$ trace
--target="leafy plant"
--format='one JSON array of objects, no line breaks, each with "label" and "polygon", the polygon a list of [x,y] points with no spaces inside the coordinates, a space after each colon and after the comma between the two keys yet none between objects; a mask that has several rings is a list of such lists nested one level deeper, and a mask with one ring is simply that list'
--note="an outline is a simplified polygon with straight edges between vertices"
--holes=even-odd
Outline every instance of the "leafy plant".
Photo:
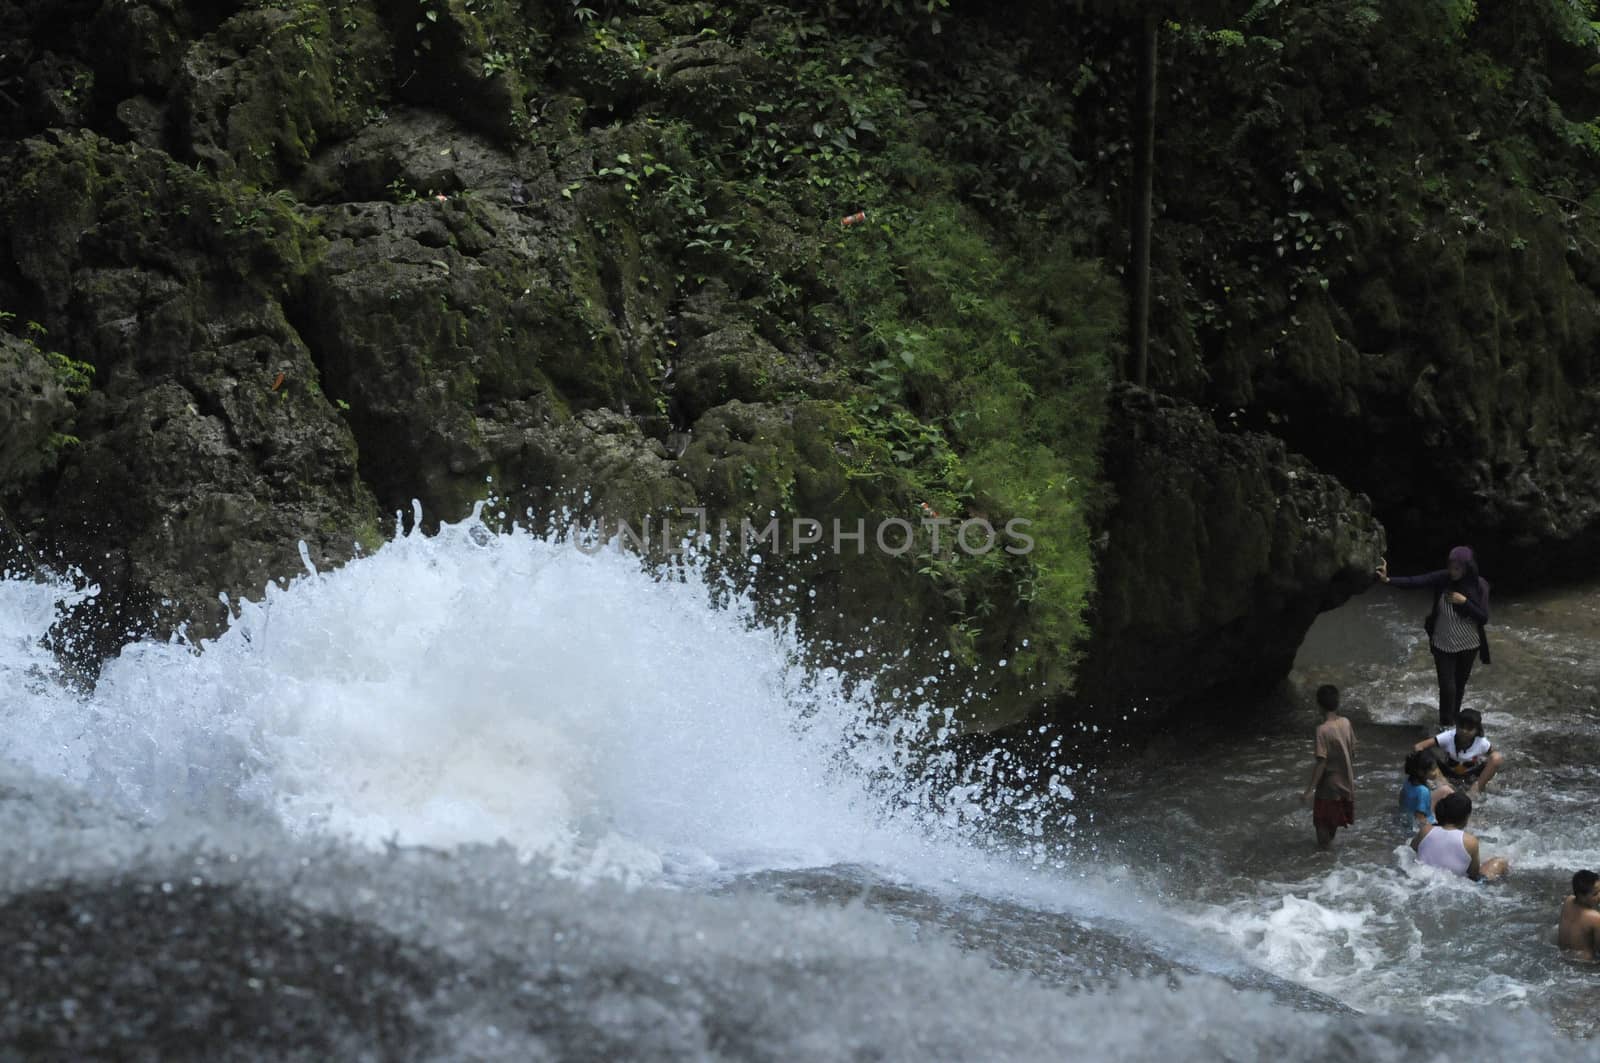
[{"label": "leafy plant", "polygon": [[[34,320],[27,320],[21,328],[17,328],[18,316],[13,312],[0,310],[0,328],[12,333],[48,362],[65,392],[74,397],[84,395],[91,389],[95,368],[88,362],[72,358],[58,351],[45,349],[44,342],[48,334],[46,327]],[[64,448],[82,443],[79,437],[68,433],[51,432],[46,440],[45,447],[48,453],[54,455]]]}]

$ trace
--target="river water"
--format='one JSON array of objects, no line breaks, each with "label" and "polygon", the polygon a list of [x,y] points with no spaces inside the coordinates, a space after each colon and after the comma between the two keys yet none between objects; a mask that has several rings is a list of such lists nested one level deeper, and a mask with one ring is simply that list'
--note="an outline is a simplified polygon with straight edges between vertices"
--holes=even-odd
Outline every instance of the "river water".
[{"label": "river water", "polygon": [[[691,570],[646,574],[632,558],[469,523],[399,537],[372,556],[269,588],[213,643],[130,643],[87,693],[67,684],[39,638],[88,592],[9,576],[0,585],[0,1002],[0,1058],[746,1059],[1373,1058],[1511,1051],[1526,1059],[1599,1059],[1600,972],[1555,958],[1553,916],[1573,867],[1600,865],[1600,669],[1589,654],[1600,620],[1594,593],[1578,590],[1496,606],[1495,661],[1468,690],[1510,763],[1472,826],[1515,870],[1498,888],[1439,881],[1415,868],[1392,812],[1403,750],[1433,715],[1430,664],[1412,632],[1426,604],[1377,591],[1318,622],[1280,704],[1244,706],[1229,731],[1184,729],[1126,766],[1096,771],[1060,748],[1043,762],[956,755],[939,675],[910,690],[852,688],[831,670],[805,666],[794,633],[753,622],[753,602]],[[1307,812],[1293,802],[1310,771],[1309,687],[1327,680],[1343,686],[1360,741],[1358,823],[1328,855],[1314,852]]]},{"label": "river water", "polygon": [[[1476,665],[1464,704],[1482,711],[1487,733],[1507,764],[1475,807],[1470,827],[1485,854],[1507,856],[1514,870],[1505,882],[1483,887],[1417,866],[1396,806],[1404,757],[1415,743],[1437,731],[1437,691],[1421,620],[1429,605],[1427,593],[1376,589],[1317,620],[1300,653],[1288,688],[1265,705],[1241,707],[1241,718],[1227,734],[1201,734],[1156,746],[1137,764],[1109,774],[1095,796],[1095,834],[1102,859],[1153,874],[1164,902],[1186,922],[1234,944],[1263,969],[1314,988],[1364,1011],[1389,1011],[1475,1022],[1486,1014],[1528,1012],[1577,1037],[1590,1035],[1600,1014],[1600,969],[1555,958],[1554,918],[1575,870],[1600,868],[1600,603],[1596,587],[1578,587],[1496,604],[1490,634],[1492,665]],[[1332,852],[1316,852],[1308,810],[1296,801],[1312,773],[1313,691],[1321,682],[1338,685],[1357,734],[1357,824],[1339,834]]]}]

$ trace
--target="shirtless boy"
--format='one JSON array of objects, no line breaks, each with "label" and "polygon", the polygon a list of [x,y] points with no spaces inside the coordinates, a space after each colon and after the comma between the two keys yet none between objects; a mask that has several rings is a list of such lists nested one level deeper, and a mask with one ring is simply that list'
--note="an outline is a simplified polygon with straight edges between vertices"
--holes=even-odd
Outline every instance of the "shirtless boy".
[{"label": "shirtless boy", "polygon": [[1600,876],[1591,870],[1580,870],[1573,875],[1572,882],[1573,893],[1565,899],[1560,912],[1558,931],[1558,947],[1581,960],[1595,961],[1600,954]]}]

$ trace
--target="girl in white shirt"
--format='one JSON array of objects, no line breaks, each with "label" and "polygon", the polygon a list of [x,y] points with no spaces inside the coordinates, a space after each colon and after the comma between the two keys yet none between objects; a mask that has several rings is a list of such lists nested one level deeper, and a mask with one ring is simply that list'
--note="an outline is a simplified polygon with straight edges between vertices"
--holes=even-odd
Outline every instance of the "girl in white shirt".
[{"label": "girl in white shirt", "polygon": [[1414,748],[1418,753],[1436,747],[1445,779],[1458,787],[1466,784],[1468,796],[1478,796],[1503,764],[1504,756],[1491,748],[1491,743],[1483,733],[1480,713],[1474,709],[1463,709],[1459,714],[1456,727],[1442,731],[1434,737],[1419,742]]}]

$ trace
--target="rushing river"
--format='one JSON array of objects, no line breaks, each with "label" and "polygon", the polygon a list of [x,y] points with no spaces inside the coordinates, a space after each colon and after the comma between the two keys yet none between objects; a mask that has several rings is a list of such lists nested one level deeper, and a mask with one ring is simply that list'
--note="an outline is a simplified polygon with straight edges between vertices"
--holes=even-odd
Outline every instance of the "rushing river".
[{"label": "rushing river", "polygon": [[1328,855],[1313,851],[1308,812],[1293,802],[1310,771],[1310,699],[1242,708],[1237,731],[1182,733],[1129,766],[1098,772],[1063,752],[1050,764],[954,755],[938,675],[913,690],[853,689],[830,670],[805,667],[793,633],[753,623],[751,602],[688,571],[651,577],[632,558],[465,523],[431,537],[409,534],[335,572],[305,575],[236,610],[230,631],[207,645],[129,644],[88,694],[71,688],[39,638],[86,593],[11,577],[0,590],[0,1057],[459,1059],[1410,1059],[1514,1052],[1521,1059],[1600,1059],[1590,1035],[1600,1004],[1600,971],[1560,962],[1552,945],[1554,913],[1572,868],[1600,864],[1600,669],[1589,652],[1600,624],[1595,595],[1575,591],[1496,607],[1495,661],[1468,690],[1510,763],[1472,826],[1515,870],[1494,889],[1438,881],[1414,868],[1392,812],[1402,751],[1431,716],[1431,666],[1411,631],[1426,604],[1377,591],[1318,623],[1294,682],[1341,684],[1360,739],[1358,823]]},{"label": "rushing river", "polygon": [[[1482,711],[1486,733],[1507,758],[1506,767],[1476,803],[1470,825],[1486,855],[1506,855],[1513,869],[1507,881],[1486,887],[1417,867],[1396,809],[1404,757],[1416,742],[1436,732],[1437,691],[1422,624],[1428,594],[1377,589],[1318,619],[1299,654],[1290,689],[1267,705],[1242,708],[1239,726],[1225,735],[1183,736],[1134,767],[1108,774],[1092,802],[1101,859],[1153,875],[1165,903],[1186,922],[1233,943],[1263,969],[1312,987],[1364,1011],[1407,1013],[1466,1023],[1523,1010],[1576,1037],[1591,1036],[1600,1017],[1600,968],[1558,960],[1554,947],[1555,916],[1576,869],[1600,869],[1600,598],[1596,588],[1575,588],[1495,605],[1490,637],[1493,664],[1476,666],[1464,704]],[[1312,691],[1321,683],[1337,684],[1357,734],[1357,824],[1339,833],[1332,852],[1315,851],[1308,810],[1296,800],[1310,778],[1312,734],[1322,715],[1312,707]]]}]

